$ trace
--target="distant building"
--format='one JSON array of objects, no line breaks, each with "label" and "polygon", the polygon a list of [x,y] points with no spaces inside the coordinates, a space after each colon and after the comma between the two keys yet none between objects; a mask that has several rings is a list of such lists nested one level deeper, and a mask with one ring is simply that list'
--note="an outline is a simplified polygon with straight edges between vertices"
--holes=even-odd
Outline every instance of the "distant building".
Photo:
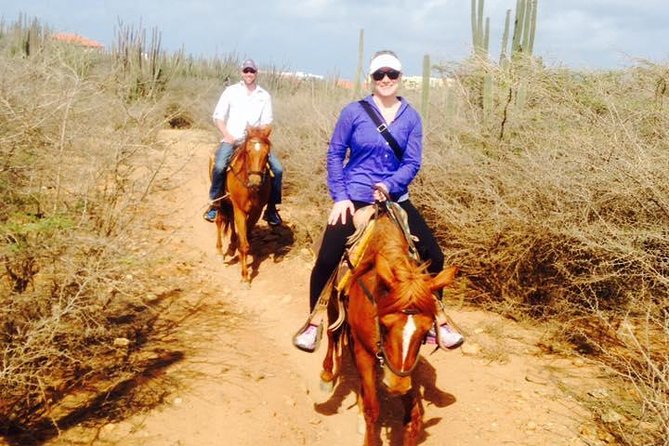
[{"label": "distant building", "polygon": [[280,72],[279,74],[280,76],[306,80],[310,79],[323,80],[325,76],[310,73],[306,73],[299,71],[295,72]]},{"label": "distant building", "polygon": [[352,90],[354,86],[352,81],[347,79],[336,79],[336,86],[342,88],[350,90]]},{"label": "distant building", "polygon": [[52,39],[91,49],[103,49],[104,45],[96,41],[74,33],[60,32],[62,33],[56,33],[50,36]]}]

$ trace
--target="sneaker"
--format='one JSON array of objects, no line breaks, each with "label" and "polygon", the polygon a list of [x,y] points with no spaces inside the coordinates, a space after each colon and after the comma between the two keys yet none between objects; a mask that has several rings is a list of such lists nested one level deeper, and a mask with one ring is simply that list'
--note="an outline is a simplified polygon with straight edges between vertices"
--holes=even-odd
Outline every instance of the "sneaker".
[{"label": "sneaker", "polygon": [[210,209],[203,214],[203,217],[206,221],[211,222],[215,222],[217,215],[217,209],[212,207]]},{"label": "sneaker", "polygon": [[464,341],[464,337],[459,333],[453,330],[448,324],[445,323],[439,326],[439,335],[437,338],[435,331],[434,326],[429,330],[426,339],[426,343],[431,344],[438,344],[438,346],[444,349],[455,349],[461,346]]},{"label": "sneaker", "polygon": [[299,349],[310,353],[315,351],[319,344],[322,332],[322,325],[309,324],[296,334],[293,339],[293,344]]},{"label": "sneaker", "polygon": [[263,215],[263,219],[271,226],[278,226],[282,224],[282,220],[278,212],[275,208],[270,208],[268,207],[265,211]]}]

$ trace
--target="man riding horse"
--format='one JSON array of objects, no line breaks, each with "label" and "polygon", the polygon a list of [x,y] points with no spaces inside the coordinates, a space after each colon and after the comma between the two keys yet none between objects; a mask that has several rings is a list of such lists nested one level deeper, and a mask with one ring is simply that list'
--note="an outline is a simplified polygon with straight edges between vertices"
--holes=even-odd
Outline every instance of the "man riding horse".
[{"label": "man riding horse", "polygon": [[[266,126],[271,124],[273,118],[271,98],[270,94],[256,83],[258,69],[256,63],[250,59],[246,59],[241,66],[241,81],[226,88],[221,95],[213,113],[213,120],[223,137],[216,152],[209,195],[209,208],[203,216],[208,222],[215,222],[218,211],[216,201],[224,192],[226,181],[226,172],[235,148],[242,142],[245,136],[247,126]],[[274,153],[270,153],[268,161],[273,175],[270,200],[262,217],[271,225],[276,226],[283,223],[276,207],[281,203],[281,195],[283,168],[280,162]]]}]

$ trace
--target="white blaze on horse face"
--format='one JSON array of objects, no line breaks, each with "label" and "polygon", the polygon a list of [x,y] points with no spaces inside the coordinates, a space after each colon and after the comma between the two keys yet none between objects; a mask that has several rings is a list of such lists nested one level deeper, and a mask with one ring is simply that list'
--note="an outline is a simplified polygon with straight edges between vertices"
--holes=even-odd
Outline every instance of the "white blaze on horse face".
[{"label": "white blaze on horse face", "polygon": [[416,330],[416,326],[412,315],[408,315],[407,320],[403,329],[402,360],[402,365],[406,362],[411,339],[413,335]]},{"label": "white blaze on horse face", "polygon": [[262,144],[260,142],[256,142],[254,146],[254,150],[257,152],[259,152],[262,148]]}]

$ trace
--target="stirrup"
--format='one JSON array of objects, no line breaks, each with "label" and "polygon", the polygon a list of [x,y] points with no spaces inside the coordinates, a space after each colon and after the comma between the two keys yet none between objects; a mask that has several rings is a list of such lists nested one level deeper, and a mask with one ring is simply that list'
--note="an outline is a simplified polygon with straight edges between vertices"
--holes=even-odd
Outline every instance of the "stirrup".
[{"label": "stirrup", "polygon": [[[323,323],[317,324],[312,324],[310,318],[296,333],[293,337],[292,341],[294,346],[300,350],[311,353],[315,351],[318,347],[320,343],[322,336]],[[300,343],[299,340],[300,336],[303,336],[310,327],[315,327],[316,335],[313,344],[305,345],[304,343]]]}]

